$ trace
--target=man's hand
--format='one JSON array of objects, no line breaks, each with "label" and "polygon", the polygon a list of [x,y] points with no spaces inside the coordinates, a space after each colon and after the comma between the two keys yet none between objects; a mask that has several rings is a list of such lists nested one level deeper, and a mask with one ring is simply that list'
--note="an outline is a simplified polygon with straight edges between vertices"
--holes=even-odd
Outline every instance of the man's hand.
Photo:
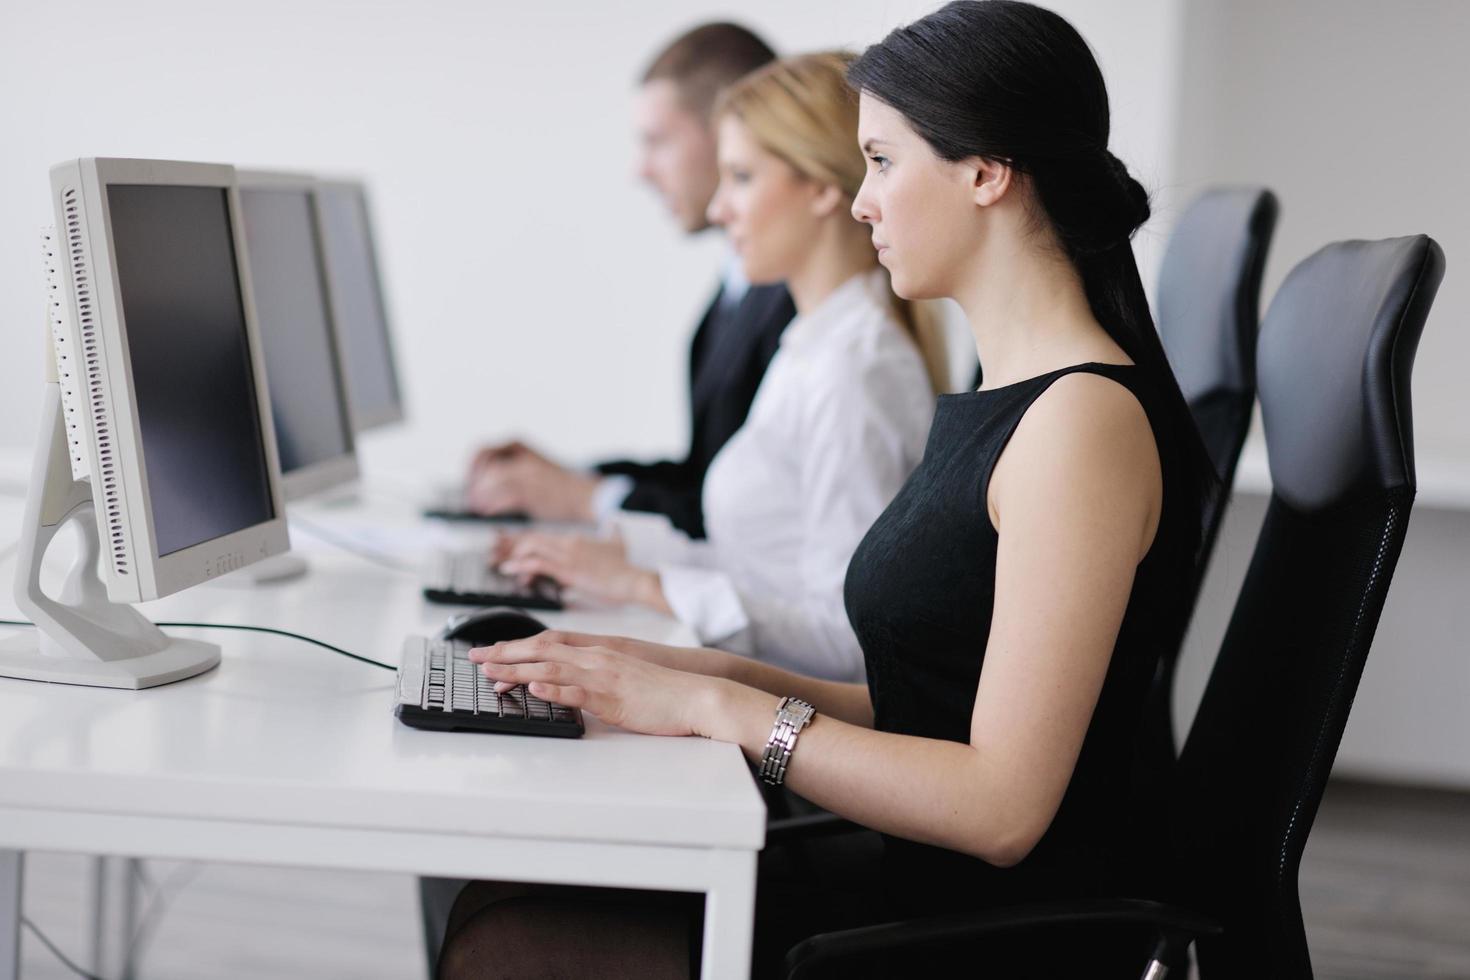
[{"label": "man's hand", "polygon": [[486,515],[517,511],[525,512],[535,519],[589,522],[594,519],[593,501],[597,477],[565,469],[519,441],[483,448],[473,458],[467,483],[466,504],[474,512]]}]

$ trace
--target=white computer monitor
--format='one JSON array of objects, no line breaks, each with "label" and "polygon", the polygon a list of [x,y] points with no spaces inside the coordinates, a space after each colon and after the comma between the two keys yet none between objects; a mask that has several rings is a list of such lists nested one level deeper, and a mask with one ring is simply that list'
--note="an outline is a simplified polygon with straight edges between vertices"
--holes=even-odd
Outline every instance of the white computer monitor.
[{"label": "white computer monitor", "polygon": [[255,309],[270,387],[270,399],[286,500],[294,500],[356,480],[359,472],[340,339],[327,288],[314,195],[316,182],[309,176],[242,169],[237,172]]},{"label": "white computer monitor", "polygon": [[[235,172],[230,166],[159,161],[89,158],[56,165],[50,175],[57,224],[51,243],[54,370],[45,388],[43,422],[17,561],[16,598],[40,630],[0,645],[0,674],[48,681],[135,688],[176,680],[210,669],[220,659],[217,645],[165,636],[128,604],[169,595],[287,550],[289,545],[265,368],[256,323]],[[45,595],[40,586],[41,559],[52,538],[69,523],[81,529],[82,552],[58,598]]]},{"label": "white computer monitor", "polygon": [[403,420],[405,413],[365,189],[360,182],[325,179],[316,186],[316,199],[328,285],[342,343],[354,424],[359,432]]}]

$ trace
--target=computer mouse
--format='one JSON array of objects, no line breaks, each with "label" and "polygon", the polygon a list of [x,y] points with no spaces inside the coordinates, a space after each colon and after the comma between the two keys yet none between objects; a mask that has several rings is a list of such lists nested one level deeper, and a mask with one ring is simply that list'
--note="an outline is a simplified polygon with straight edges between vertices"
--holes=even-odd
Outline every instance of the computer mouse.
[{"label": "computer mouse", "polygon": [[440,633],[440,638],[448,640],[459,639],[466,640],[477,646],[489,645],[497,642],[528,638],[547,630],[546,625],[521,610],[508,607],[489,607],[451,616]]}]

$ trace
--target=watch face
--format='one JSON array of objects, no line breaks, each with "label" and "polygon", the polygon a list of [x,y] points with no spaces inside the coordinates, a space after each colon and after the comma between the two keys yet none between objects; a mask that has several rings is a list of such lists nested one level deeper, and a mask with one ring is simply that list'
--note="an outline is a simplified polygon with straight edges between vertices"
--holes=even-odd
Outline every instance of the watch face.
[{"label": "watch face", "polygon": [[770,785],[780,785],[783,781],[798,734],[809,722],[816,711],[811,704],[798,698],[787,696],[779,702],[773,729],[762,754],[759,773],[762,780]]}]

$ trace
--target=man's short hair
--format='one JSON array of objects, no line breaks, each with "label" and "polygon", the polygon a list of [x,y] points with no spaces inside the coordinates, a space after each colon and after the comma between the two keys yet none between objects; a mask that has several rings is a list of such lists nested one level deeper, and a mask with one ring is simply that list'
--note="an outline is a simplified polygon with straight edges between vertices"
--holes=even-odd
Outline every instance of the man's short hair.
[{"label": "man's short hair", "polygon": [[687,108],[703,117],[708,117],[720,90],[750,72],[774,60],[776,56],[774,50],[749,29],[730,22],[718,22],[698,26],[671,41],[652,61],[640,80],[645,84],[658,80],[668,80],[675,83]]}]

